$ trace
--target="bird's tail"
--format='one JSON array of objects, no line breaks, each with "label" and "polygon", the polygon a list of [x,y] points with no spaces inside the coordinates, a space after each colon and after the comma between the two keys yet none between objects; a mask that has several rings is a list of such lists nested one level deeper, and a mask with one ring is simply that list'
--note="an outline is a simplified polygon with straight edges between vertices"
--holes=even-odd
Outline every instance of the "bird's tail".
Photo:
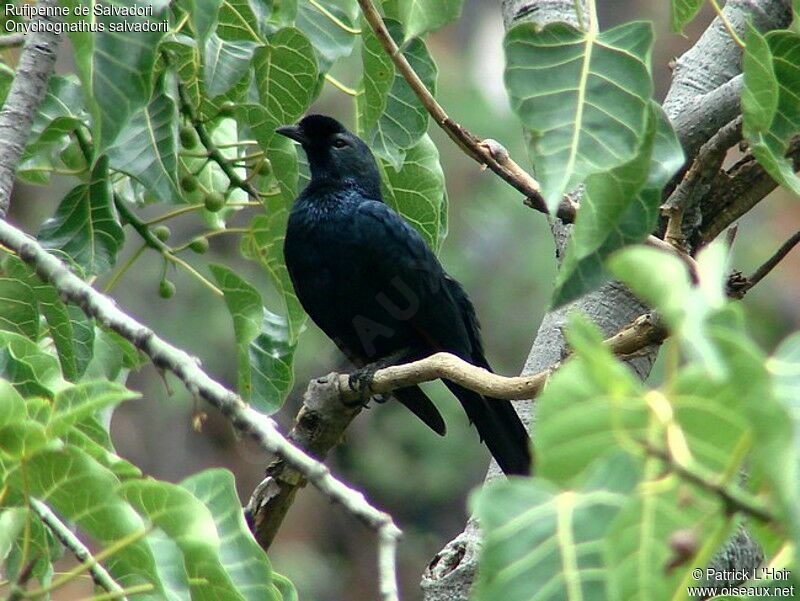
[{"label": "bird's tail", "polygon": [[530,440],[526,430],[510,401],[488,398],[446,380],[446,385],[460,401],[471,422],[475,424],[480,437],[486,445],[505,475],[527,475],[531,474],[532,458]]}]

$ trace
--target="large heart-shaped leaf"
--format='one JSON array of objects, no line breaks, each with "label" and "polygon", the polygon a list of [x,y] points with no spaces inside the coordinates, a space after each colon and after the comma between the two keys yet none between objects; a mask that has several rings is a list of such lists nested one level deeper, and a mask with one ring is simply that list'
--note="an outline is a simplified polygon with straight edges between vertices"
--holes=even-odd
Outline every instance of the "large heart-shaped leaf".
[{"label": "large heart-shaped leaf", "polygon": [[108,150],[109,164],[113,169],[127,173],[137,180],[159,201],[173,204],[182,203],[183,199],[177,183],[178,156],[178,113],[174,102],[167,92],[167,80],[160,78],[153,95],[148,104],[134,113],[128,123],[121,131],[115,143]]},{"label": "large heart-shaped leaf", "polygon": [[638,469],[632,461],[623,455],[613,455],[595,465],[580,489],[561,491],[542,479],[515,479],[488,486],[473,499],[473,505],[484,534],[478,579],[473,597],[478,601],[496,600],[513,601],[572,599],[603,601],[609,598],[604,567],[603,538],[615,518],[627,504],[638,477]]},{"label": "large heart-shaped leaf", "polygon": [[[374,128],[367,136],[373,151],[396,169],[400,169],[404,159],[405,151],[415,145],[427,130],[428,120],[428,113],[402,75],[396,73],[386,98],[385,111],[381,114]],[[403,54],[429,91],[434,95],[437,73],[437,69],[423,41],[415,38],[403,47]],[[403,38],[403,30],[399,23],[387,19],[386,24],[393,38],[399,43]]]},{"label": "large heart-shaped leaf", "polygon": [[633,22],[601,33],[580,31],[561,23],[542,28],[534,23],[521,24],[510,30],[505,38],[506,64],[505,79],[513,108],[529,132],[529,151],[549,209],[554,211],[565,192],[580,184],[591,174],[608,171],[635,158],[645,136],[652,86],[649,66],[653,32],[649,23]]},{"label": "large heart-shaped leaf", "polygon": [[553,297],[553,305],[558,306],[575,299],[599,286],[611,277],[604,266],[605,259],[621,247],[643,240],[656,227],[663,188],[672,176],[684,164],[684,152],[663,110],[653,104],[653,112],[647,134],[637,157],[625,164],[614,169],[589,176],[586,182],[586,189],[571,238],[560,268]]},{"label": "large heart-shaped leaf", "polygon": [[117,253],[124,242],[124,232],[117,219],[112,206],[108,169],[108,157],[102,157],[96,164],[92,172],[90,182],[73,188],[61,202],[54,216],[46,221],[42,226],[38,236],[39,241],[47,248],[61,250],[89,274],[101,275],[115,265]]}]

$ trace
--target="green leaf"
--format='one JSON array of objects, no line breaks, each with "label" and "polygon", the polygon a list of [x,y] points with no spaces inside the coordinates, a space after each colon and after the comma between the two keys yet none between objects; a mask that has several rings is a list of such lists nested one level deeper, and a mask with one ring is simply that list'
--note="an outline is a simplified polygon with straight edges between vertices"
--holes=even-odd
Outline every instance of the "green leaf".
[{"label": "green leaf", "polygon": [[112,331],[98,328],[96,337],[93,342],[92,357],[91,361],[85,370],[84,379],[88,380],[97,379],[120,380],[124,381],[128,370],[137,368],[147,363],[137,349],[128,341]]},{"label": "green leaf", "polygon": [[81,450],[110,471],[121,480],[126,480],[130,478],[139,478],[143,475],[137,467],[118,456],[110,438],[107,427],[100,423],[97,418],[90,416],[79,421],[60,436],[66,444]]},{"label": "green leaf", "polygon": [[608,172],[596,174],[587,178],[586,189],[579,214],[557,278],[553,299],[553,306],[565,304],[592,290],[611,278],[604,266],[605,259],[621,247],[642,241],[656,226],[662,199],[662,189],[684,162],[684,152],[663,110],[653,104],[656,132],[650,131],[639,155],[632,161]]},{"label": "green leaf", "polygon": [[189,0],[189,6],[187,11],[191,17],[194,31],[199,45],[204,47],[208,36],[214,29],[217,23],[220,6],[222,5],[222,0]]},{"label": "green leaf", "polygon": [[[374,153],[398,170],[401,168],[406,150],[415,145],[427,131],[428,113],[402,75],[395,72],[394,80],[388,93],[384,112],[379,117],[377,123],[367,137]],[[403,54],[431,94],[435,94],[437,68],[423,41],[415,38],[403,47]],[[399,23],[387,19],[386,25],[393,38],[399,43],[403,40],[403,31]]]},{"label": "green leaf", "polygon": [[[101,4],[96,0],[68,0],[67,4],[72,8],[68,21],[81,23],[83,30],[69,33],[75,52],[76,65],[83,87],[87,105],[92,107],[94,137],[97,157],[112,144],[129,119],[148,103],[151,93],[151,76],[156,57],[156,50],[164,31],[124,31],[135,25],[150,26],[164,22],[166,6],[156,7],[152,16],[139,17],[127,16],[94,16],[93,9]],[[85,16],[75,10],[78,5],[83,7],[89,12]]]},{"label": "green leaf", "polygon": [[370,27],[366,23],[362,23],[362,80],[363,94],[358,97],[360,114],[359,125],[360,129],[359,134],[372,131],[386,107],[389,92],[395,79],[395,69],[392,61]]},{"label": "green leaf", "polygon": [[463,0],[397,0],[397,17],[403,24],[406,31],[406,40],[413,38],[438,29],[459,18],[463,4]]},{"label": "green leaf", "polygon": [[[357,39],[357,35],[341,27],[333,22],[331,18],[309,2],[304,2],[299,3],[296,21],[296,27],[306,35],[314,47],[320,72],[327,72],[337,60],[350,55]],[[342,0],[318,0],[319,5],[342,24],[351,29],[355,29],[354,22],[354,14],[355,2],[348,1],[346,9],[340,6]]]},{"label": "green leaf", "polygon": [[236,586],[220,561],[220,538],[210,511],[188,491],[178,485],[152,480],[132,480],[122,484],[118,489],[119,493],[143,516],[158,527],[177,545],[181,552],[193,600],[244,601],[244,597],[238,592]]},{"label": "green leaf", "polygon": [[38,422],[29,420],[9,423],[0,427],[0,458],[7,458],[16,462],[30,457],[48,444],[48,437],[44,427]]},{"label": "green leaf", "polygon": [[262,200],[266,215],[258,215],[251,222],[248,233],[242,239],[241,247],[243,255],[252,260],[258,261],[266,270],[273,284],[281,295],[289,328],[289,343],[295,343],[305,323],[306,315],[295,294],[284,260],[283,247],[289,211],[297,195],[299,169],[296,145],[284,137],[275,134],[265,110],[257,105],[245,105],[239,119],[248,123],[251,131],[267,154],[280,192],[266,197]]},{"label": "green leaf", "polygon": [[66,382],[62,379],[59,364],[55,357],[40,348],[33,342],[21,335],[9,332],[0,332],[0,376],[14,385],[17,391],[24,396],[42,396],[50,398],[58,391],[66,386]]},{"label": "green leaf", "polygon": [[521,24],[510,30],[505,39],[506,61],[505,80],[513,108],[529,132],[529,150],[535,171],[550,211],[554,212],[563,194],[581,183],[590,175],[611,170],[634,159],[645,137],[652,86],[649,64],[653,37],[651,24],[632,22],[599,34],[579,31],[560,23],[541,28],[535,23]]},{"label": "green leaf", "polygon": [[259,49],[256,53],[254,63],[260,101],[265,109],[269,123],[277,126],[294,122],[304,113],[314,97],[318,73],[316,60],[311,43],[298,29],[286,28],[280,30],[270,38],[267,46]]},{"label": "green leaf", "polygon": [[108,150],[109,164],[112,169],[126,173],[141,183],[157,200],[167,203],[183,203],[183,198],[177,184],[178,152],[178,114],[175,104],[166,91],[167,83],[163,77],[158,80],[152,97],[147,105],[140,108],[131,116],[130,120],[120,132],[115,142]]},{"label": "green leaf", "polygon": [[39,317],[34,292],[27,282],[16,278],[0,277],[0,330],[12,332],[23,335],[34,341],[38,341],[39,327]]},{"label": "green leaf", "polygon": [[244,40],[258,43],[262,41],[257,29],[259,18],[248,0],[223,0],[218,15],[218,23],[216,32],[221,39],[228,41]]},{"label": "green leaf", "polygon": [[554,374],[537,403],[537,475],[562,486],[568,486],[599,457],[619,448],[620,436],[642,438],[646,432],[648,417],[641,384],[637,381],[626,366],[619,362],[603,344],[599,331],[588,320],[574,316],[570,322],[566,335],[575,355]]},{"label": "green leaf", "polygon": [[139,393],[131,391],[119,384],[106,381],[94,381],[81,383],[56,393],[53,403],[52,417],[47,425],[48,431],[51,435],[58,436],[75,423],[95,414],[105,408],[115,406],[124,401],[139,397]]},{"label": "green leaf", "polygon": [[253,404],[260,412],[273,413],[281,406],[292,385],[293,379],[292,364],[295,344],[289,341],[289,334],[286,320],[268,311],[263,306],[259,292],[228,268],[218,265],[211,265],[211,270],[224,295],[224,299],[233,320],[238,353],[238,390],[243,399]]},{"label": "green leaf", "polygon": [[116,255],[124,241],[124,233],[113,210],[108,177],[108,159],[104,157],[97,161],[89,183],[80,185],[72,189],[62,201],[53,217],[49,219],[43,224],[38,236],[39,241],[47,248],[61,250],[85,270],[88,275],[100,275],[113,267],[116,261]]},{"label": "green leaf", "polygon": [[[671,599],[686,598],[686,567],[706,566],[717,545],[704,544],[709,541],[723,541],[734,525],[734,521],[725,519],[721,502],[703,490],[687,485],[674,476],[665,476],[663,467],[656,459],[648,459],[644,469],[644,479],[640,484],[640,492],[618,516],[604,540],[608,585],[608,599]],[[687,557],[678,557],[670,542],[679,532],[699,540],[698,550]],[[670,564],[677,559],[682,567],[670,569]]]},{"label": "green leaf", "polygon": [[682,33],[685,26],[693,20],[703,6],[703,0],[671,0],[671,20],[672,30],[677,33]]},{"label": "green leaf", "polygon": [[22,508],[11,508],[0,511],[0,562],[4,562],[11,551],[15,540],[22,530],[25,522],[26,510]]},{"label": "green leaf", "polygon": [[[775,400],[782,405],[785,415],[776,412],[759,421],[763,426],[760,431],[765,435],[770,428],[776,433],[767,443],[767,448],[763,450],[763,469],[771,480],[784,517],[791,530],[795,545],[800,544],[800,518],[797,514],[797,499],[800,494],[800,333],[794,333],[781,343],[766,363],[767,369],[772,377],[772,386]],[[748,370],[743,374],[743,378],[748,376],[753,367],[748,365]],[[758,409],[757,401],[753,399],[754,403],[748,406]],[[788,442],[785,433],[788,427],[789,433]]]},{"label": "green leaf", "polygon": [[800,178],[795,174],[792,162],[785,157],[792,137],[800,131],[800,104],[797,100],[800,95],[800,34],[782,30],[768,33],[765,39],[750,25],[747,32],[747,49],[744,60],[744,70],[745,86],[742,97],[743,119],[743,132],[750,145],[752,153],[769,174],[780,184],[800,195]]},{"label": "green leaf", "polygon": [[19,469],[12,472],[7,479],[9,486],[18,491],[29,490],[31,495],[49,506],[65,519],[75,522],[80,528],[91,536],[97,544],[106,547],[121,539],[132,539],[104,563],[120,586],[126,587],[138,584],[150,583],[155,586],[154,594],[143,597],[150,599],[163,598],[155,561],[146,541],[135,538],[138,533],[144,534],[145,524],[134,510],[117,495],[118,480],[112,473],[81,451],[72,447],[67,447],[62,450],[48,450],[38,453],[26,462],[24,479]]},{"label": "green leaf", "polygon": [[779,93],[779,87],[772,64],[772,56],[766,40],[749,21],[746,30],[746,47],[743,58],[744,85],[741,98],[743,115],[748,128],[752,128],[756,130],[767,130],[772,122],[778,107]]},{"label": "green leaf", "polygon": [[25,401],[16,390],[11,383],[3,379],[0,379],[0,425],[5,425],[17,421],[22,421],[26,415]]},{"label": "green leaf", "polygon": [[708,330],[710,318],[726,305],[724,282],[726,275],[726,249],[724,243],[713,243],[698,255],[699,287],[694,287],[690,281],[686,267],[679,258],[648,247],[631,247],[618,252],[609,259],[608,266],[613,275],[629,286],[634,293],[661,313],[672,331],[676,333],[682,345],[714,375],[721,376],[725,368],[719,353],[710,339]]},{"label": "green leaf", "polygon": [[32,125],[26,154],[31,154],[43,145],[57,141],[84,123],[88,121],[88,115],[84,106],[84,97],[80,84],[74,76],[54,76],[49,79],[47,91]]},{"label": "green leaf", "polygon": [[64,376],[68,380],[75,381],[82,375],[91,359],[94,336],[94,322],[86,317],[80,309],[72,305],[68,306],[63,303],[54,287],[43,282],[32,270],[17,257],[9,255],[3,260],[3,270],[12,277],[26,282],[32,289],[40,311],[46,321],[50,336],[54,342]]},{"label": "green leaf", "polygon": [[580,489],[561,491],[542,479],[514,479],[489,485],[474,497],[472,505],[485,533],[474,597],[478,601],[501,599],[505,601],[576,599],[604,601],[609,598],[606,589],[603,550],[603,537],[619,513],[627,504],[638,477],[636,466],[625,455],[615,455],[597,462]]},{"label": "green leaf", "polygon": [[396,170],[388,164],[382,161],[383,173],[383,193],[386,202],[406,218],[422,235],[434,251],[438,251],[446,234],[445,223],[442,214],[447,212],[447,201],[443,171],[439,162],[439,152],[427,133],[416,145],[407,151],[401,170]]},{"label": "green leaf", "polygon": [[203,62],[203,79],[205,87],[210,98],[224,94],[245,77],[248,72],[257,44],[251,41],[233,41],[225,40],[213,33],[204,47]]},{"label": "green leaf", "polygon": [[272,582],[272,568],[265,553],[254,539],[245,522],[236,490],[233,474],[226,470],[219,469],[204,471],[185,480],[180,484],[206,506],[214,520],[222,545],[219,551],[220,560],[225,570],[247,601],[264,601],[269,600],[282,601],[282,595]]}]

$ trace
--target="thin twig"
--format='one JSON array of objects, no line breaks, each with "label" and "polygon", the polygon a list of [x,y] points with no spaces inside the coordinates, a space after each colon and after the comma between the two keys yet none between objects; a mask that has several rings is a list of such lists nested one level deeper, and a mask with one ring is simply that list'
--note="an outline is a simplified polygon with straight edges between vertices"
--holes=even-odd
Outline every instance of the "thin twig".
[{"label": "thin twig", "polygon": [[[461,125],[453,121],[433,96],[408,62],[391,36],[381,16],[371,0],[358,0],[365,18],[397,69],[415,93],[429,114],[451,139],[463,149],[466,154],[482,165],[486,166],[527,197],[529,205],[543,213],[549,213],[538,182],[515,162],[500,144],[492,140],[481,140]],[[566,222],[574,221],[577,206],[569,199],[565,198],[558,207],[556,216]]]},{"label": "thin twig", "polygon": [[31,509],[66,548],[70,550],[81,563],[90,565],[89,571],[95,583],[110,593],[115,593],[117,599],[125,599],[123,590],[101,564],[97,562],[88,549],[58,517],[47,505],[31,497],[30,502]]},{"label": "thin twig", "polygon": [[771,511],[750,495],[734,486],[728,487],[717,481],[714,474],[707,474],[700,470],[698,466],[684,464],[675,460],[667,450],[658,448],[645,441],[639,441],[647,454],[657,458],[666,464],[667,468],[683,479],[695,485],[716,495],[722,500],[729,512],[740,512],[766,523],[773,523],[777,521]]},{"label": "thin twig", "polygon": [[350,513],[377,532],[381,549],[380,587],[383,601],[397,601],[396,564],[395,557],[397,541],[401,534],[390,515],[377,509],[367,502],[363,494],[334,477],[327,467],[290,443],[278,430],[275,422],[243,402],[239,396],[208,376],[190,355],[160,338],[151,330],[119,309],[114,301],[95,290],[70,271],[65,265],[22,231],[0,220],[0,243],[13,250],[22,260],[33,268],[42,280],[53,285],[65,301],[76,304],[87,315],[132,343],[149,357],[158,368],[171,371],[182,381],[190,392],[206,400],[224,414],[239,431],[254,438],[263,449],[282,458],[293,468],[301,473],[331,501],[339,503]]},{"label": "thin twig", "polygon": [[757,284],[773,270],[791,251],[800,241],[800,231],[798,231],[782,244],[780,248],[749,277],[747,278],[747,282],[740,291],[741,294],[744,294]]}]

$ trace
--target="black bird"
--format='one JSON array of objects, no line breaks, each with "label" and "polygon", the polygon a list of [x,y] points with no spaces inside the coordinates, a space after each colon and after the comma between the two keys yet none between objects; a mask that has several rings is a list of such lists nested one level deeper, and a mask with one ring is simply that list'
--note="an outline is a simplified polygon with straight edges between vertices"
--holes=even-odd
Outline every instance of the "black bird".
[{"label": "black bird", "polygon": [[[300,143],[307,154],[312,180],[300,194],[291,211],[284,246],[286,265],[298,298],[310,317],[358,368],[381,361],[397,363],[423,358],[439,351],[448,351],[475,365],[491,369],[484,355],[476,313],[463,287],[446,273],[419,233],[383,201],[377,164],[368,146],[332,117],[310,114],[298,124],[280,127],[275,131]],[[460,403],[505,474],[528,474],[532,463],[528,435],[510,402],[481,396],[450,381],[444,381]],[[438,434],[445,435],[445,424],[438,410],[418,386],[393,391],[393,395]]]}]

